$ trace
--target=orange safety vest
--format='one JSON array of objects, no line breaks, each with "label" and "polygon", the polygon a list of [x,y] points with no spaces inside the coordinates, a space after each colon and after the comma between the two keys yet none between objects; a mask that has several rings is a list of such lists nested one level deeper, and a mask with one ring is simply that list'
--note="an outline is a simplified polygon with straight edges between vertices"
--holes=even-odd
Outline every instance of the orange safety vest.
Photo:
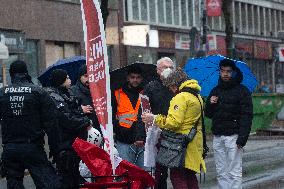
[{"label": "orange safety vest", "polygon": [[117,90],[116,89],[115,93],[117,104],[117,109],[116,116],[119,122],[119,125],[122,127],[129,128],[132,126],[133,122],[137,121],[137,117],[140,104],[140,99],[138,99],[137,103],[134,110],[132,104],[127,95],[123,92],[122,88],[121,88]]}]

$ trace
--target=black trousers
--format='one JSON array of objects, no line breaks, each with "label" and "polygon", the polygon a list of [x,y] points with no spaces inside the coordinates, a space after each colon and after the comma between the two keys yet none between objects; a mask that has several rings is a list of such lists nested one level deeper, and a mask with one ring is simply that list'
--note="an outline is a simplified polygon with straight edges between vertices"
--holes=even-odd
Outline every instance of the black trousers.
[{"label": "black trousers", "polygon": [[79,185],[83,179],[80,175],[79,169],[79,165],[80,159],[77,155],[75,151],[71,150],[67,150],[65,151],[61,151],[56,160],[56,165],[58,172],[59,175],[62,179],[62,189],[78,189],[79,187]]},{"label": "black trousers", "polygon": [[168,168],[157,163],[156,162],[155,177],[155,189],[167,189],[167,184],[168,172]]},{"label": "black trousers", "polygon": [[48,160],[45,152],[43,146],[34,144],[26,144],[10,143],[4,145],[3,150],[2,158],[4,170],[6,174],[7,184],[7,189],[24,189],[23,182],[24,173],[25,169],[28,169],[35,184],[37,189],[57,189],[61,188],[61,184],[60,180],[51,164]]}]

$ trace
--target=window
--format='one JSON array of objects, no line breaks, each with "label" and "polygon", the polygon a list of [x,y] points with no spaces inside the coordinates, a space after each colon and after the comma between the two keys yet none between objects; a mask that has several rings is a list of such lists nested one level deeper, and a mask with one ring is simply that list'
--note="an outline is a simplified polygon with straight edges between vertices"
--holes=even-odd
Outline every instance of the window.
[{"label": "window", "polygon": [[199,26],[200,24],[200,17],[201,19],[200,14],[200,7],[199,0],[194,0],[195,15],[195,26]]},{"label": "window", "polygon": [[193,15],[194,11],[193,10],[192,1],[188,1],[188,22],[190,23],[188,23],[190,27],[193,26]]},{"label": "window", "polygon": [[176,25],[180,25],[180,17],[179,13],[180,11],[179,0],[175,0],[174,2],[173,0],[174,12],[174,24]]},{"label": "window", "polygon": [[72,43],[53,41],[47,41],[45,45],[46,59],[46,65],[47,67],[55,63],[57,60],[74,56],[79,55],[80,55],[80,47],[79,43]]},{"label": "window", "polygon": [[144,21],[148,21],[148,13],[147,4],[147,0],[140,0],[141,2],[141,19]]},{"label": "window", "polygon": [[27,63],[27,66],[30,77],[31,76],[34,83],[37,83],[38,71],[38,50],[37,41],[33,40],[27,40],[26,43],[26,47],[25,56],[24,58]]},{"label": "window", "polygon": [[154,0],[149,0],[149,6],[150,12],[149,10],[150,14],[150,22],[156,22],[156,1]]},{"label": "window", "polygon": [[[260,21],[263,22],[264,20],[264,8],[262,7],[260,7]],[[264,23],[263,23],[261,24],[260,25],[260,35],[264,35]]]},{"label": "window", "polygon": [[171,2],[173,1],[169,0],[165,0],[166,2],[166,23],[168,24],[172,24],[172,15],[173,17],[172,12],[172,3]]},{"label": "window", "polygon": [[251,34],[253,33],[253,27],[252,27],[255,22],[253,22],[253,18],[252,14],[253,16],[252,9],[252,5],[248,4],[248,9],[247,7],[248,13],[248,33]]},{"label": "window", "polygon": [[130,21],[140,22],[143,24],[151,24],[162,25],[162,26],[166,25],[170,25],[174,27],[178,27],[183,26],[188,28],[193,26],[199,27],[201,22],[200,20],[201,18],[200,12],[201,10],[201,0],[124,0],[125,18],[126,21]]},{"label": "window", "polygon": [[139,11],[140,13],[139,8],[139,0],[132,0],[132,6],[133,20],[139,20]]},{"label": "window", "polygon": [[269,14],[269,10],[271,10],[266,8],[265,11],[266,26],[266,32],[265,30],[266,36],[270,36],[270,28],[271,18],[271,14]]},{"label": "window", "polygon": [[257,6],[254,6],[253,10],[254,9],[253,13],[254,11],[254,30],[256,35],[260,34],[259,28],[260,26],[259,27],[258,17],[259,19],[258,14],[258,10]]},{"label": "window", "polygon": [[236,33],[240,33],[240,29],[241,25],[240,20],[240,14],[239,3],[235,2],[235,21],[236,29]]},{"label": "window", "polygon": [[246,16],[247,12],[245,10],[245,4],[241,3],[240,11],[241,17],[242,32],[242,33],[246,33]]},{"label": "window", "polygon": [[185,0],[181,0],[181,18],[182,22],[181,25],[183,26],[187,26],[187,11],[186,13],[187,9],[187,5],[186,2],[188,1]]},{"label": "window", "polygon": [[158,22],[161,23],[165,23],[165,13],[164,4],[164,0],[158,0]]},{"label": "window", "polygon": [[80,1],[81,0],[53,0],[56,1],[60,1],[72,3],[78,3],[79,5]]}]

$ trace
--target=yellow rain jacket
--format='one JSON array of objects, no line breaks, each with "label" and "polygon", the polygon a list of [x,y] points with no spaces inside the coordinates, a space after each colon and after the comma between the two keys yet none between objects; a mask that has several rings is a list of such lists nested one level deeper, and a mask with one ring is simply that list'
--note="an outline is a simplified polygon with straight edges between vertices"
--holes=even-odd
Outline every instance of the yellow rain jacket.
[{"label": "yellow rain jacket", "polygon": [[[180,92],[170,101],[170,105],[167,116],[161,115],[157,115],[155,119],[155,124],[159,126],[160,128],[164,129],[168,129],[177,133],[188,134],[190,130],[195,124],[199,118],[199,123],[197,127],[197,133],[192,142],[189,143],[187,147],[185,161],[185,168],[187,168],[198,173],[200,173],[201,166],[206,172],[205,163],[202,157],[203,150],[202,127],[201,112],[200,103],[196,97],[192,94],[188,92]],[[188,87],[200,91],[201,88],[196,80],[188,80],[181,84],[178,90]],[[200,95],[199,97],[202,104],[202,100]]]}]

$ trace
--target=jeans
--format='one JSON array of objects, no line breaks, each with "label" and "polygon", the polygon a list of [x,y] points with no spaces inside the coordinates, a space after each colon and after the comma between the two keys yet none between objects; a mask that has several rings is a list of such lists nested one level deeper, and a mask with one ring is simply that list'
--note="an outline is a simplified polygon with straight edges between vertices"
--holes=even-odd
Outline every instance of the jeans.
[{"label": "jeans", "polygon": [[214,136],[213,143],[214,157],[216,166],[217,176],[218,185],[219,189],[241,189],[242,187],[242,156],[243,150],[237,148],[236,141],[238,137],[238,135],[234,135],[230,136]]},{"label": "jeans", "polygon": [[59,189],[61,186],[60,180],[51,164],[48,160],[45,152],[42,146],[34,144],[19,144],[10,143],[4,145],[3,150],[2,158],[5,171],[6,172],[7,186],[8,189],[24,189],[23,182],[24,173],[25,169],[28,169],[35,184],[37,189]]},{"label": "jeans", "polygon": [[132,163],[145,170],[149,170],[144,166],[144,147],[139,147],[133,144],[128,144],[117,141],[117,146],[116,146],[120,157],[124,160],[126,160]]}]

